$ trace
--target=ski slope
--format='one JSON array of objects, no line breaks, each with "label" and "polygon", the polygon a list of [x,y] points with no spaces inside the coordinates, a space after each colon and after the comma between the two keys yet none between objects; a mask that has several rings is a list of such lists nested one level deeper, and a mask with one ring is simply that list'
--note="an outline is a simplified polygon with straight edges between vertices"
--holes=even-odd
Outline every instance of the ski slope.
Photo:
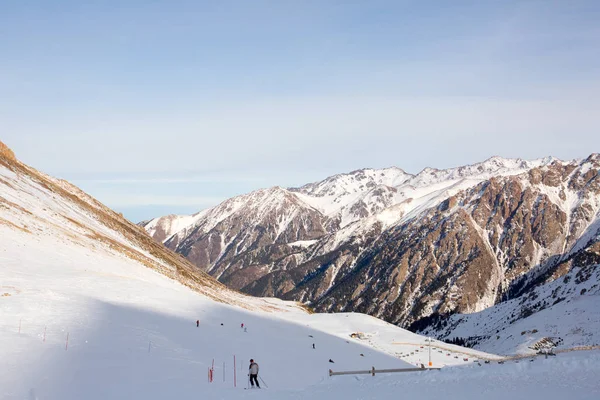
[{"label": "ski slope", "polygon": [[[545,399],[562,399],[567,392],[579,399],[598,398],[600,360],[595,352],[581,352],[529,362],[481,365],[433,352],[434,366],[463,365],[435,371],[389,375],[328,377],[328,370],[366,370],[372,368],[402,368],[425,360],[426,339],[369,316],[358,314],[307,314],[293,303],[248,298],[247,307],[267,301],[280,310],[275,312],[257,311],[216,302],[140,264],[104,250],[73,246],[54,237],[44,236],[33,242],[27,233],[0,226],[1,294],[1,298],[0,351],[3,367],[0,371],[0,399],[176,399],[200,396],[204,398],[331,399],[375,399],[411,396],[444,396],[451,392],[461,399],[479,398],[482,391],[497,399],[506,389],[517,398],[530,398],[537,393],[546,393]],[[260,375],[269,388],[262,392],[245,390],[249,358],[253,358],[260,364]],[[472,350],[433,342],[437,346],[451,347],[455,356]],[[410,349],[423,351],[403,359],[392,356]],[[208,370],[214,360],[213,383],[208,383]],[[233,385],[233,358],[235,354],[237,386]],[[350,333],[360,333],[362,338],[350,338]],[[482,359],[495,356],[479,353]],[[246,332],[239,326],[243,322],[247,328]]]},{"label": "ski slope", "polygon": [[[600,398],[600,384],[597,379],[600,374],[600,352],[577,352],[544,359],[514,361],[503,364],[473,364],[468,367],[447,368],[440,371],[433,371],[425,373],[388,374],[372,376],[342,376],[334,377],[301,393],[285,393],[285,398],[294,399],[309,398],[313,400],[348,399],[408,399],[507,400],[530,400],[534,399],[555,400],[573,399],[582,400],[595,400]],[[270,396],[253,396],[247,398],[283,398],[274,394]]]},{"label": "ski slope", "polygon": [[[378,368],[403,368],[422,361],[423,354],[403,360],[393,354],[397,349],[392,341],[417,342],[423,338],[372,317],[360,314],[308,314],[294,304],[272,299],[247,298],[246,309],[216,302],[138,263],[101,248],[92,249],[62,241],[59,236],[39,236],[33,241],[30,234],[0,225],[0,285],[2,317],[0,321],[0,357],[5,365],[0,372],[0,399],[19,399],[32,390],[39,399],[83,399],[130,398],[133,393],[144,393],[139,398],[164,398],[168,396],[191,396],[199,390],[219,392],[237,390],[233,386],[233,356],[237,363],[237,389],[245,387],[247,361],[253,357],[261,365],[261,375],[272,389],[301,389],[328,379],[328,369],[347,370]],[[461,364],[463,360],[447,359],[435,353],[433,365]],[[281,311],[275,312],[258,311],[265,301]],[[208,385],[207,373],[214,361],[214,382]],[[366,339],[352,339],[349,334],[360,332]],[[245,324],[247,332],[239,326]]]}]

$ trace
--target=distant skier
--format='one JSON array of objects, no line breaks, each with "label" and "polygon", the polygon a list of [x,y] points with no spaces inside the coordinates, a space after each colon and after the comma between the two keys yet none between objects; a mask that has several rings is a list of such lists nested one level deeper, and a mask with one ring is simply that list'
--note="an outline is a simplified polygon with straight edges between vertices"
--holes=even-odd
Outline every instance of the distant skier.
[{"label": "distant skier", "polygon": [[249,372],[251,387],[254,388],[254,384],[256,383],[257,388],[260,388],[260,386],[257,378],[259,370],[259,367],[257,363],[252,359],[250,359]]},{"label": "distant skier", "polygon": [[244,326],[244,323],[241,323],[241,327],[243,330]]},{"label": "distant skier", "polygon": [[199,320],[196,321],[197,327],[199,327]]},{"label": "distant skier", "polygon": [[335,362],[331,359],[329,359],[330,364],[331,363],[333,363]]},{"label": "distant skier", "polygon": [[313,342],[312,347],[314,349],[315,349],[315,345]]},{"label": "distant skier", "polygon": [[244,332],[247,332],[247,328],[245,326],[244,328]]}]

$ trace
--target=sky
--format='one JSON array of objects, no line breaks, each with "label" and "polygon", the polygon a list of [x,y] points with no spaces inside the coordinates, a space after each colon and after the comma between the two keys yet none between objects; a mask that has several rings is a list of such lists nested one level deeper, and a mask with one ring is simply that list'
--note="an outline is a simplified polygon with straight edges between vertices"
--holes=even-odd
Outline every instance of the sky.
[{"label": "sky", "polygon": [[67,0],[1,0],[0,5],[0,138],[25,162],[49,174],[69,180],[135,222],[166,214],[191,214],[235,195],[270,186],[297,186],[356,169],[396,166],[414,174],[426,167],[445,168],[480,162],[494,155],[530,159],[551,155],[563,159],[583,158],[600,150],[600,1],[504,1],[256,0],[251,1]]}]

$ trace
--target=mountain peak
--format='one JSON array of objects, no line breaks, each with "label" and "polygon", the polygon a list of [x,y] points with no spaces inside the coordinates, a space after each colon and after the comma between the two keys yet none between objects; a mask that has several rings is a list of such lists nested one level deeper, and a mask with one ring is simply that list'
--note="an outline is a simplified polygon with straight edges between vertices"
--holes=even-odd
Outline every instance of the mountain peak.
[{"label": "mountain peak", "polygon": [[1,141],[0,142],[0,157],[11,161],[15,161],[17,160],[15,155],[13,151]]},{"label": "mountain peak", "polygon": [[354,194],[379,185],[396,186],[404,182],[412,176],[400,168],[396,167],[387,167],[389,168],[377,169],[367,168],[355,170],[351,172],[347,173],[336,174],[321,181],[310,183],[298,188],[290,188],[289,191],[303,193],[309,195],[320,197],[335,197]]}]

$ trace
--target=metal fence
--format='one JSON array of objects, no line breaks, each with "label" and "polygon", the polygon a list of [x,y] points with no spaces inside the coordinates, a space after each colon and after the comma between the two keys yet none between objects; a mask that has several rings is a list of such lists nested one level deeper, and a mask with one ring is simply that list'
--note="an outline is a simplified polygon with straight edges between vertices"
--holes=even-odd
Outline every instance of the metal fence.
[{"label": "metal fence", "polygon": [[371,374],[373,377],[377,373],[388,373],[411,372],[419,372],[433,370],[440,370],[440,368],[425,368],[423,364],[420,368],[412,368],[390,369],[376,369],[373,366],[370,370],[352,371],[334,371],[329,368],[329,376],[344,375]]}]

